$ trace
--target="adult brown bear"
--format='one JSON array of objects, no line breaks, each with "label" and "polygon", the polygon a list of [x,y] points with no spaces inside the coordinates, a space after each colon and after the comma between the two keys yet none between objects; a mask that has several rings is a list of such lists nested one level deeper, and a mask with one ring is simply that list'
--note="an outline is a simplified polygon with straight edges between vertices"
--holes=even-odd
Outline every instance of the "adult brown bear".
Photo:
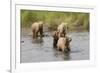
[{"label": "adult brown bear", "polygon": [[57,43],[59,38],[61,37],[65,37],[67,29],[67,27],[66,29],[67,23],[62,23],[58,26],[57,31],[54,31],[53,34],[53,47],[57,47]]},{"label": "adult brown bear", "polygon": [[65,37],[67,30],[67,26],[66,28],[67,24],[68,23],[62,23],[58,26],[57,30],[59,33],[59,37]]},{"label": "adult brown bear", "polygon": [[39,32],[40,33],[40,37],[44,36],[43,35],[43,21],[37,21],[39,22],[35,22],[32,24],[32,28],[33,38],[34,38],[38,37]]},{"label": "adult brown bear", "polygon": [[58,40],[57,45],[57,49],[63,51],[63,52],[70,51],[70,43],[72,39],[71,38],[66,36],[67,37],[60,37]]}]

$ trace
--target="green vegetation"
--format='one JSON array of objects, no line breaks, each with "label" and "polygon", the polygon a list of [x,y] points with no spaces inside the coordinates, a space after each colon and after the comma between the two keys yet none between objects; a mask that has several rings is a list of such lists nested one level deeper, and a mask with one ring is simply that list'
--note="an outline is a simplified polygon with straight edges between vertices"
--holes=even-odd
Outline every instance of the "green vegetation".
[{"label": "green vegetation", "polygon": [[45,26],[47,26],[51,29],[56,29],[58,25],[62,22],[64,22],[68,23],[68,26],[70,30],[89,30],[89,13],[75,12],[60,12],[56,11],[58,12],[54,11],[43,11],[29,10],[21,10],[21,27],[30,27],[32,24],[33,23],[37,21],[40,21],[41,20],[45,22]]}]

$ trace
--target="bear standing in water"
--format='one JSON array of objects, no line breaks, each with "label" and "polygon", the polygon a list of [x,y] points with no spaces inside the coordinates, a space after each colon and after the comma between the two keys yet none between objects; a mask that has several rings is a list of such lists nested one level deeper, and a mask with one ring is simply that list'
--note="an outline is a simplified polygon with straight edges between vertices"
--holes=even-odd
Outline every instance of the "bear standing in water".
[{"label": "bear standing in water", "polygon": [[58,34],[60,33],[58,31],[54,31],[53,34],[53,47],[56,48],[57,47],[57,43],[59,38]]},{"label": "bear standing in water", "polygon": [[[69,28],[65,26],[67,26],[67,23],[62,23],[58,26],[57,31],[54,31],[53,34],[53,47],[57,47],[57,45],[59,38],[61,38],[62,37],[63,39],[65,36],[68,40],[68,37],[66,37],[66,31],[67,32],[69,31],[67,29]],[[62,40],[63,42],[64,44],[64,40]],[[70,42],[65,43],[67,44],[68,43]],[[66,41],[67,41],[67,40],[66,39]],[[69,45],[70,44],[68,44],[68,45]],[[63,45],[63,47],[64,47],[64,46]]]},{"label": "bear standing in water", "polygon": [[58,40],[57,45],[57,49],[63,51],[63,52],[70,51],[70,43],[72,39],[71,38],[66,36],[67,37],[60,37]]},{"label": "bear standing in water", "polygon": [[43,35],[43,21],[39,21],[37,22],[36,22],[32,24],[32,28],[33,38],[39,37],[38,36],[39,32],[40,33],[40,37],[44,36]]},{"label": "bear standing in water", "polygon": [[68,27],[67,29],[66,25],[67,27],[67,23],[62,23],[58,26],[57,30],[59,33],[59,37],[65,37]]}]

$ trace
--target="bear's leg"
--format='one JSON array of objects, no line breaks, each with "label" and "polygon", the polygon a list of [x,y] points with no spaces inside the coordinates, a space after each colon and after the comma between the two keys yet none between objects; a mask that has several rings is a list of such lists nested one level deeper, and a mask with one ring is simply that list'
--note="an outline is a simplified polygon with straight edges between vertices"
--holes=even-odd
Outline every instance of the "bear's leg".
[{"label": "bear's leg", "polygon": [[65,50],[66,49],[62,48],[62,52],[65,52]]},{"label": "bear's leg", "polygon": [[57,46],[58,39],[53,39],[53,47],[56,48]]},{"label": "bear's leg", "polygon": [[39,30],[40,34],[40,37],[44,36],[43,35],[43,28],[42,26]]},{"label": "bear's leg", "polygon": [[36,39],[38,36],[38,32],[36,32]]},{"label": "bear's leg", "polygon": [[38,31],[35,31],[35,38],[39,37],[38,36]]},{"label": "bear's leg", "polygon": [[69,50],[67,51],[70,51],[70,47],[69,44],[67,49]]},{"label": "bear's leg", "polygon": [[35,31],[33,29],[32,33],[33,31],[32,37],[35,38]]},{"label": "bear's leg", "polygon": [[54,40],[53,45],[54,46],[52,47],[57,48],[57,44]]}]

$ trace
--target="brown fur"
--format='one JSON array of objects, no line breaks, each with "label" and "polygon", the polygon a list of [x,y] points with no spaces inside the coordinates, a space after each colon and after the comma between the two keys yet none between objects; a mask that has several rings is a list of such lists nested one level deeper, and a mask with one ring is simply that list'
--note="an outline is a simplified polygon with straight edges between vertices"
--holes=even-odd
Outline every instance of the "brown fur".
[{"label": "brown fur", "polygon": [[60,37],[57,43],[57,48],[58,50],[62,50],[63,52],[66,51],[70,51],[70,45],[71,39],[67,37]]},{"label": "brown fur", "polygon": [[59,32],[58,31],[54,31],[53,34],[53,47],[57,47],[57,43],[59,38],[58,36]]},{"label": "brown fur", "polygon": [[32,24],[32,26],[33,38],[34,38],[38,37],[39,32],[41,37],[42,37],[43,33],[43,22],[41,21],[37,22],[36,22]]},{"label": "brown fur", "polygon": [[66,33],[66,29],[67,31],[66,27],[66,23],[62,23],[58,26],[57,30],[59,33],[59,37],[65,37]]}]

